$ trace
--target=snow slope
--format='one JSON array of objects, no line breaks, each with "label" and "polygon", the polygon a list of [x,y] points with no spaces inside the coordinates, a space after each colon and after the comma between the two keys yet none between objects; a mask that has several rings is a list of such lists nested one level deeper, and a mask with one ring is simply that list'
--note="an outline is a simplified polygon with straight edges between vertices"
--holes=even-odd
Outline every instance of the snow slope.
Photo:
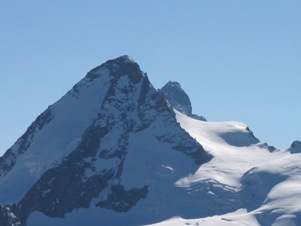
[{"label": "snow slope", "polygon": [[[80,209],[66,215],[64,219],[50,218],[38,213],[31,214],[27,224],[33,226],[40,222],[44,225],[81,225],[77,223],[89,221],[89,225],[94,226],[99,225],[100,222],[107,225],[141,225],[164,226],[186,225],[213,226],[300,226],[301,200],[301,154],[291,154],[286,150],[275,150],[265,144],[259,142],[244,124],[239,122],[206,122],[193,119],[175,110],[178,123],[205,148],[213,157],[210,161],[197,168],[187,164],[181,155],[171,157],[167,147],[161,145],[153,146],[154,141],[150,140],[146,144],[149,148],[143,153],[129,153],[128,160],[138,163],[134,165],[125,163],[123,178],[128,178],[125,186],[129,189],[133,187],[141,187],[145,182],[154,189],[147,200],[142,201],[128,213],[123,214],[106,211],[99,212],[96,208]],[[132,136],[130,144],[134,146],[144,143],[143,138],[146,134],[139,134],[140,138]],[[143,177],[146,181],[136,181],[137,177]],[[168,152],[164,154],[158,150],[164,149]],[[152,129],[147,132],[158,133]],[[144,224],[148,221],[158,223]],[[143,211],[148,208],[147,214]],[[158,130],[162,129],[159,125]]]},{"label": "snow slope", "polygon": [[[203,183],[210,181],[214,186],[207,186],[208,196],[212,196],[213,199],[219,199],[230,198],[225,191],[230,191],[238,194],[238,201],[243,201],[242,205],[234,203],[239,207],[223,214],[214,215],[200,218],[189,219],[185,219],[179,216],[159,223],[153,224],[153,226],[188,225],[201,225],[230,226],[234,225],[241,226],[245,225],[252,226],[297,226],[301,224],[301,154],[292,154],[287,150],[276,150],[270,153],[271,148],[264,144],[257,142],[245,125],[239,122],[205,122],[192,119],[181,113],[176,111],[177,119],[183,128],[193,137],[203,145],[204,149],[210,153],[214,158],[210,161],[202,165],[195,173],[176,182],[176,186],[185,187],[191,191],[197,193]],[[219,187],[222,189],[215,189]]]}]

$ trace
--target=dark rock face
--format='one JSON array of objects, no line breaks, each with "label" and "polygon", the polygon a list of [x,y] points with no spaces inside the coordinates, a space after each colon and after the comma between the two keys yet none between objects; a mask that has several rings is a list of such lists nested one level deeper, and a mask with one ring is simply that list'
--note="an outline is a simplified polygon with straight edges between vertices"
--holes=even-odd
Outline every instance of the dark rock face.
[{"label": "dark rock face", "polygon": [[0,206],[0,225],[3,226],[22,226],[21,222],[20,221],[13,212],[9,206],[3,206],[5,207]]},{"label": "dark rock face", "polygon": [[53,117],[53,116],[50,109],[49,108],[45,111],[39,116],[37,118],[28,128],[24,134],[18,139],[16,143],[18,146],[17,153],[12,151],[12,149],[8,149],[6,153],[1,157],[0,158],[0,176],[5,174],[15,165],[17,154],[22,154],[27,151],[28,148],[30,148],[31,142],[33,138],[35,133],[42,129],[45,125],[49,123]]},{"label": "dark rock face", "polygon": [[110,189],[110,193],[107,199],[107,200],[101,202],[96,205],[97,206],[103,208],[115,210],[117,212],[126,212],[131,209],[132,206],[135,206],[138,201],[143,198],[146,198],[148,191],[148,187],[146,186],[140,189],[136,188],[126,191],[122,185],[112,185]]},{"label": "dark rock face", "polygon": [[173,107],[179,111],[187,115],[191,115],[192,113],[192,109],[190,99],[189,97],[184,90],[183,90],[178,82],[171,82],[171,81],[166,84],[166,85],[162,87],[161,91],[164,95],[165,97],[171,105]]},{"label": "dark rock face", "polygon": [[113,60],[110,60],[103,64],[93,69],[88,73],[86,77],[93,79],[97,78],[99,75],[98,71],[101,69],[105,68],[109,71],[111,76],[118,80],[119,79],[123,76],[128,76],[128,77],[133,84],[136,84],[142,79],[143,75],[138,64],[133,61],[127,56],[125,55],[120,57]]},{"label": "dark rock face", "polygon": [[39,116],[37,118],[34,122],[27,130],[25,133],[17,142],[19,145],[19,153],[21,154],[25,152],[30,146],[30,141],[33,137],[35,133],[39,130],[40,130],[47,124],[51,121],[52,117],[53,117],[50,109],[49,108],[45,111]]},{"label": "dark rock face", "polygon": [[8,171],[13,167],[16,161],[16,154],[10,149],[9,148],[1,158],[0,156],[0,174],[1,176],[5,176]]},{"label": "dark rock face", "polygon": [[[27,193],[20,204],[22,211],[28,215],[34,211],[39,211],[51,217],[63,217],[65,213],[70,212],[76,208],[88,208],[91,199],[102,191],[106,186],[108,181],[113,177],[113,173],[111,170],[96,172],[89,178],[85,178],[85,171],[90,168],[93,168],[93,159],[96,155],[100,140],[108,131],[104,128],[95,128],[89,127],[83,137],[82,141],[78,146],[69,156],[62,160],[61,164],[56,167],[50,169],[44,173],[41,177],[32,187]],[[91,158],[91,162],[85,161],[86,158]]]},{"label": "dark rock face", "polygon": [[186,93],[181,87],[179,83],[177,82],[173,82],[169,81],[166,85],[162,87],[161,91],[171,106],[177,110],[191,117],[199,120],[206,121],[206,120],[203,116],[195,115],[197,114],[192,114],[192,108],[189,96]]},{"label": "dark rock face", "polygon": [[289,149],[288,149],[290,153],[294,154],[297,153],[301,153],[301,142],[297,140],[295,141],[294,141]]}]

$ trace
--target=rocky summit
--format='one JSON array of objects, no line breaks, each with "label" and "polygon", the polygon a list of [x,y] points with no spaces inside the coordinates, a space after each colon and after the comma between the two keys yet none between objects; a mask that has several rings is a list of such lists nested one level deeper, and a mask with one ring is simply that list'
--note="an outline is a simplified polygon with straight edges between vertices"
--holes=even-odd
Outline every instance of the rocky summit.
[{"label": "rocky summit", "polygon": [[[63,218],[67,214],[82,208],[94,207],[98,209],[100,215],[104,210],[123,213],[128,212],[144,199],[158,199],[157,189],[162,189],[159,181],[184,175],[201,164],[209,160],[209,156],[198,142],[182,129],[176,120],[174,111],[168,104],[164,96],[153,87],[144,73],[140,70],[139,65],[127,56],[123,56],[113,60],[111,60],[92,70],[62,98],[43,112],[32,124],[25,133],[5,154],[0,160],[1,174],[1,198],[2,204],[14,207],[15,214],[24,226],[31,214],[38,212],[52,218]],[[166,184],[164,193],[168,193],[173,180]],[[168,166],[175,165],[180,166],[171,171]],[[187,165],[182,169],[181,164]]]},{"label": "rocky summit", "polygon": [[190,99],[186,92],[182,89],[181,85],[177,82],[173,82],[169,81],[167,84],[162,87],[160,91],[161,91],[166,99],[173,108],[177,110],[186,115],[199,120],[206,121],[205,117],[197,115],[192,113],[192,107]]}]

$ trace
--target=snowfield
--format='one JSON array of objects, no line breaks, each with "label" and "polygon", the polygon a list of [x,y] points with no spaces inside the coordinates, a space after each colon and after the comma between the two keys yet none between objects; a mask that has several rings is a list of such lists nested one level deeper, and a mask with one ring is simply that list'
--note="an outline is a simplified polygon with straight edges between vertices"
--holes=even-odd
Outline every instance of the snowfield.
[{"label": "snowfield", "polygon": [[[122,214],[104,210],[98,215],[98,208],[80,209],[66,215],[64,219],[55,219],[47,217],[40,213],[33,213],[28,220],[28,226],[40,224],[47,225],[75,225],[89,219],[89,225],[94,226],[107,222],[103,219],[111,219],[106,223],[113,225],[140,225],[137,221],[141,208],[149,208],[149,217],[161,214],[154,209],[164,204],[167,208],[171,208],[170,213],[174,213],[173,209],[182,204],[183,208],[187,208],[187,212],[192,212],[191,216],[172,216],[157,223],[146,224],[150,226],[178,226],[182,225],[217,226],[296,226],[301,225],[301,154],[292,154],[287,150],[274,150],[266,144],[259,142],[245,124],[238,122],[206,122],[193,119],[175,110],[177,120],[184,129],[203,146],[206,151],[212,155],[212,159],[193,172],[187,174],[187,176],[174,181],[174,189],[164,190],[165,183],[176,178],[175,172],[180,166],[181,162],[177,159],[176,166],[168,163],[168,153],[162,157],[162,162],[148,167],[156,167],[155,171],[166,181],[159,181],[149,176],[150,172],[136,171],[144,168],[141,159],[146,158],[152,164],[152,159],[158,159],[147,152],[145,158],[132,152],[138,164],[136,169],[129,165],[125,165],[124,177],[134,178],[126,186],[141,186],[139,181],[134,181],[135,175],[144,175],[145,179],[149,184],[156,183],[162,185],[156,187],[155,193],[160,193],[161,197],[150,194],[148,201],[142,200],[130,213]],[[184,190],[188,197],[182,197],[181,193],[177,194],[177,188]],[[140,134],[141,138],[132,143],[140,142],[144,135]],[[130,221],[128,216],[132,216],[134,220]],[[177,200],[172,200],[175,195]],[[193,217],[199,214],[200,217]],[[152,141],[148,141],[150,146]],[[162,218],[167,215],[162,214]],[[142,213],[141,218],[145,217]]]},{"label": "snowfield", "polygon": [[[260,226],[296,226],[301,225],[301,154],[292,154],[286,150],[276,150],[270,153],[269,148],[266,144],[256,143],[256,141],[245,125],[239,122],[206,122],[192,119],[181,113],[175,110],[178,122],[193,137],[213,156],[212,160],[202,165],[195,173],[176,182],[175,186],[182,186],[192,190],[197,189],[197,185],[205,182],[214,180],[217,186],[222,186],[223,190],[231,190],[234,192],[241,192],[241,199],[248,200],[250,193],[253,199],[259,199],[263,202],[256,203],[250,202],[243,208],[221,215],[217,215],[194,219],[184,219],[180,217],[175,217],[156,224],[152,224],[152,226],[188,225],[243,226]],[[208,195],[219,196],[224,194],[216,194],[212,191],[208,191]],[[245,193],[246,183],[249,187]]]}]

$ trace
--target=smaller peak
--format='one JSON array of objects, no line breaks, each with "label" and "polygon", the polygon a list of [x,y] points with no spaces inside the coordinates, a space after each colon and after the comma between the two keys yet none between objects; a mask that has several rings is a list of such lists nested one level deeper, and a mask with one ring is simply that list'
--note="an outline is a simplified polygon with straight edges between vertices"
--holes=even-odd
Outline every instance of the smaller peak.
[{"label": "smaller peak", "polygon": [[290,153],[301,153],[301,142],[299,140],[295,140],[291,145],[289,149],[288,149]]},{"label": "smaller peak", "polygon": [[186,92],[182,89],[180,84],[177,82],[175,82],[169,81],[167,84],[162,87],[161,91],[171,106],[181,112],[187,115],[191,115],[192,113],[192,109],[190,99]]},{"label": "smaller peak", "polygon": [[196,115],[197,114],[192,114],[192,108],[190,99],[186,92],[183,90],[179,82],[174,81],[170,81],[164,85],[161,89],[161,91],[166,99],[172,107],[185,114],[195,119],[205,121],[207,120],[202,116]]}]

